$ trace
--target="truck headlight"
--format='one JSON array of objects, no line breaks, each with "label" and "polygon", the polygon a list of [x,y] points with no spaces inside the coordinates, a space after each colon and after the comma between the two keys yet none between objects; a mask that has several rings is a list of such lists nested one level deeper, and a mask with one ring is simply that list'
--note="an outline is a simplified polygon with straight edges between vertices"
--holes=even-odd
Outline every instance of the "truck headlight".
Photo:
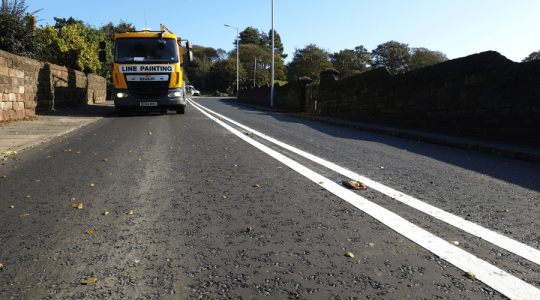
[{"label": "truck headlight", "polygon": [[128,97],[128,94],[126,93],[117,93],[117,98],[123,98]]},{"label": "truck headlight", "polygon": [[182,92],[171,92],[173,93],[169,93],[168,96],[171,97],[180,97],[182,96]]}]

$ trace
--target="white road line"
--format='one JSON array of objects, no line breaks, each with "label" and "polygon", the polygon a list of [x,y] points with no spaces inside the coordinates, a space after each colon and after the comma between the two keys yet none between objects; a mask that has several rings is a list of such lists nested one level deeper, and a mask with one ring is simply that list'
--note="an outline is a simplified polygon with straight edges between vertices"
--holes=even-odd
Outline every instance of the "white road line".
[{"label": "white road line", "polygon": [[511,299],[521,299],[525,300],[540,299],[540,290],[531,285],[461,249],[415,225],[392,212],[336,184],[319,184],[319,182],[332,182],[331,180],[307,168],[245,135],[201,109],[198,104],[193,104],[196,108],[208,117],[245,141],[279,161],[332,193],[370,215],[393,230],[464,271],[469,271],[477,276],[475,277]]},{"label": "white road line", "polygon": [[528,246],[508,237],[485,228],[477,224],[464,219],[398,191],[330,162],[267,136],[266,135],[210,110],[206,108],[204,108],[212,113],[238,126],[256,134],[261,137],[271,142],[302,156],[352,179],[358,180],[378,191],[394,199],[410,206],[462,230],[470,234],[474,235],[499,247],[511,252],[537,264],[540,265],[540,251],[532,247]]}]

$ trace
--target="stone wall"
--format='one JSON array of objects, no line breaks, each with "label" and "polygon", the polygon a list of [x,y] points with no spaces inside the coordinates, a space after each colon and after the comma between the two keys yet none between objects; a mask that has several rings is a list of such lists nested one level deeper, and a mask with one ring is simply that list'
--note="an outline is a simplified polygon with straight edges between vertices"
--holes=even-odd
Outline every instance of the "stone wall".
[{"label": "stone wall", "polygon": [[0,50],[0,121],[21,119],[33,116],[37,113],[64,107],[74,107],[87,104],[104,102],[106,98],[106,82],[104,78],[94,75],[86,75],[82,72],[72,70],[52,64],[44,63],[31,59],[14,55]]},{"label": "stone wall", "polygon": [[[493,51],[488,51],[396,75],[391,75],[384,69],[376,69],[351,77],[339,80],[332,75],[323,77],[319,85],[306,85],[306,112],[416,128],[529,145],[540,146],[540,60],[523,63],[516,63]],[[299,102],[295,98],[292,102]]]},{"label": "stone wall", "polygon": [[[305,107],[305,85],[311,83],[311,80],[301,80],[287,84],[282,86],[276,83],[274,86],[274,106],[286,109],[290,111],[304,111]],[[241,88],[238,96],[240,102],[251,103],[259,105],[270,106],[271,102],[271,85],[265,85],[265,86],[253,88],[253,87],[246,88]]]}]

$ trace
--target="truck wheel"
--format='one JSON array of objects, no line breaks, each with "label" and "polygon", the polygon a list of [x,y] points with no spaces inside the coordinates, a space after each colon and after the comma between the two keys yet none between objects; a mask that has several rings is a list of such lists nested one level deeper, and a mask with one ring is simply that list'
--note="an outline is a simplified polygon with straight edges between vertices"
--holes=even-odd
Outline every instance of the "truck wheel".
[{"label": "truck wheel", "polygon": [[183,106],[181,106],[177,108],[176,113],[179,114],[184,114],[185,112],[185,107]]}]

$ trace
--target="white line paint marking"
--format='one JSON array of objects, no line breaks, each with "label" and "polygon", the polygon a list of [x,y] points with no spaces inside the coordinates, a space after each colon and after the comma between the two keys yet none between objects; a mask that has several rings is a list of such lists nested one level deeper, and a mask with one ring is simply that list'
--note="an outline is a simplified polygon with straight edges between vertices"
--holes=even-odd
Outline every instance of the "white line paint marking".
[{"label": "white line paint marking", "polygon": [[349,170],[306,152],[267,136],[266,135],[210,110],[206,108],[205,109],[218,116],[267,140],[315,162],[350,178],[360,181],[374,189],[394,199],[410,206],[462,230],[468,233],[476,236],[495,245],[540,265],[540,251],[536,249],[476,224],[412,197]]},{"label": "white line paint marking", "polygon": [[319,182],[332,182],[331,180],[303,166],[289,158],[273,150],[236,130],[203,110],[198,104],[193,104],[196,108],[208,117],[253,146],[266,153],[305,177],[373,217],[393,230],[464,271],[470,271],[481,281],[510,298],[527,300],[540,299],[540,290],[531,285],[461,249],[415,225],[392,212],[336,184],[319,184]]}]

